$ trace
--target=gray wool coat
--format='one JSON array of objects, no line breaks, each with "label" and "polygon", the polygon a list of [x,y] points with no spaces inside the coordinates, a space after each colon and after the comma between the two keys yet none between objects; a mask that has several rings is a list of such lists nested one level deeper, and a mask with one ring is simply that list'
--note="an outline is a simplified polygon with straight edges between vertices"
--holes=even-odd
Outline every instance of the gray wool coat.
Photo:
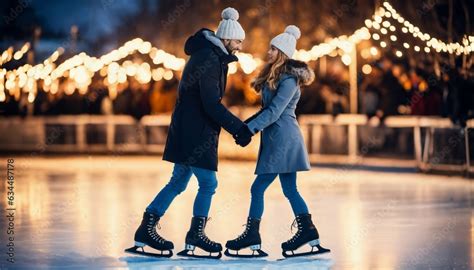
[{"label": "gray wool coat", "polygon": [[267,85],[261,90],[262,100],[262,110],[248,124],[249,129],[254,134],[261,130],[261,139],[256,169],[254,174],[279,173],[285,173],[310,170],[310,165],[307,151],[298,123],[296,119],[295,110],[301,94],[300,85],[309,85],[314,79],[314,73],[304,62],[293,60],[288,60],[286,64],[287,65],[286,72],[282,74],[277,85],[277,89],[271,90]]}]

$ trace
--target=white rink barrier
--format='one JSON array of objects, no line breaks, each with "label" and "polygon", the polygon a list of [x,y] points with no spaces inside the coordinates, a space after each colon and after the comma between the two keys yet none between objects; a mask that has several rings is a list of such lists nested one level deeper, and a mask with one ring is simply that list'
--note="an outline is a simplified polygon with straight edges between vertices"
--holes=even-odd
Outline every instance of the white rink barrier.
[{"label": "white rink barrier", "polygon": [[[385,119],[383,125],[389,128],[409,128],[413,129],[413,134],[414,158],[417,168],[421,171],[440,170],[449,171],[451,170],[464,172],[468,174],[474,172],[474,169],[471,164],[469,147],[470,147],[469,133],[474,127],[474,119],[469,120],[465,128],[453,125],[449,118],[417,116],[390,116]],[[299,122],[303,131],[308,150],[310,154],[320,154],[322,130],[324,126],[343,126],[347,127],[347,154],[350,159],[354,160],[359,156],[358,135],[357,129],[362,126],[371,126],[375,127],[380,126],[380,122],[369,121],[366,115],[346,114],[341,114],[336,116],[328,115],[300,115]],[[464,146],[464,163],[460,165],[436,163],[430,162],[430,155],[433,151],[434,143],[434,129],[454,129],[459,131],[463,136],[461,142]],[[422,129],[427,130],[423,139],[422,135]]]}]

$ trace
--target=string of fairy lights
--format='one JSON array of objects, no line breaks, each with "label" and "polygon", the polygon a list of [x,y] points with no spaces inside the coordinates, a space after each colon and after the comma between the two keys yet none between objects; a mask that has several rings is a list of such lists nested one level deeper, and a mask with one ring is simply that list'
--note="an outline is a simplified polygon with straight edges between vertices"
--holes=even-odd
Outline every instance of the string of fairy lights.
[{"label": "string of fairy lights", "polygon": [[[458,56],[462,54],[468,55],[474,51],[474,36],[469,36],[465,35],[462,40],[462,43],[456,42],[447,43],[434,37],[432,37],[427,33],[422,32],[419,28],[401,16],[388,2],[384,2],[382,7],[379,8],[374,15],[372,20],[369,19],[365,20],[365,26],[373,31],[371,38],[375,41],[380,41],[380,47],[384,48],[387,47],[387,42],[383,41],[384,37],[388,37],[390,41],[395,42],[399,39],[396,33],[401,31],[404,34],[412,35],[416,39],[417,43],[411,44],[407,42],[403,42],[404,49],[412,49],[416,52],[420,52],[422,49],[425,53],[429,53],[433,50],[439,53],[443,53],[454,54]],[[401,57],[403,54],[401,50],[396,50],[396,56]]]},{"label": "string of fairy lights", "polygon": [[26,42],[18,51],[14,52],[14,50],[13,46],[10,46],[9,48],[2,52],[2,54],[0,56],[0,66],[12,60],[12,59],[17,60],[19,60],[29,51],[30,47],[30,43],[28,42]]},{"label": "string of fairy lights", "polygon": [[[316,60],[320,57],[333,54],[337,49],[341,49],[343,53],[341,59],[345,65],[349,65],[351,61],[350,53],[354,48],[354,46],[362,41],[371,39],[375,42],[379,42],[380,48],[386,48],[389,42],[395,42],[399,39],[397,35],[400,29],[403,34],[411,34],[420,44],[411,44],[407,42],[403,42],[403,46],[406,50],[411,48],[416,52],[420,52],[422,48],[425,53],[429,53],[433,50],[439,53],[443,53],[454,54],[458,56],[462,54],[468,55],[474,51],[474,36],[464,36],[462,42],[447,43],[441,40],[432,37],[427,33],[422,32],[419,28],[404,18],[391,6],[389,2],[384,2],[382,6],[377,9],[372,18],[365,20],[365,26],[355,31],[352,35],[348,37],[344,35],[330,40],[327,42],[314,46],[309,50],[298,50],[295,55],[295,58],[306,62]],[[403,57],[402,49],[400,49],[395,52],[396,57]],[[377,49],[373,46],[369,52],[373,55],[377,54]]]},{"label": "string of fairy lights", "polygon": [[[26,43],[15,53],[12,46],[0,54],[0,102],[6,101],[6,92],[18,100],[23,92],[28,94],[28,101],[32,103],[35,99],[38,89],[38,81],[42,81],[42,90],[54,94],[64,90],[65,94],[70,95],[77,91],[82,94],[86,94],[94,76],[98,71],[109,91],[109,95],[113,100],[117,95],[118,85],[127,82],[129,77],[134,77],[140,84],[145,84],[151,81],[170,80],[174,77],[174,72],[181,72],[185,64],[185,59],[177,57],[153,46],[150,42],[137,38],[126,42],[118,48],[100,57],[92,57],[83,52],[69,58],[60,64],[55,63],[64,52],[64,48],[59,48],[45,60],[41,63],[34,65],[26,64],[14,70],[7,70],[1,66],[12,60],[19,60],[30,50],[30,44]],[[293,58],[307,62],[316,60],[324,56],[335,56],[337,51],[341,51],[341,61],[346,65],[350,65],[356,45],[363,41],[370,40],[377,44],[382,48],[386,48],[389,42],[397,42],[399,38],[397,34],[412,35],[416,42],[412,44],[403,41],[403,48],[397,48],[395,54],[398,58],[403,56],[402,50],[412,49],[416,52],[422,52],[429,53],[434,52],[455,55],[470,55],[474,50],[474,36],[464,36],[461,42],[452,42],[448,43],[432,37],[401,16],[388,2],[384,2],[382,6],[377,9],[371,19],[365,19],[365,26],[358,29],[350,36],[343,35],[314,46],[309,50],[298,50]],[[246,53],[238,53],[238,64],[232,63],[229,67],[229,74],[237,73],[239,67],[246,74],[251,74],[263,64],[263,60]],[[149,57],[154,66],[145,61],[131,60],[126,58],[137,53]],[[378,55],[378,49],[373,45],[370,49],[362,52],[374,55]]]}]

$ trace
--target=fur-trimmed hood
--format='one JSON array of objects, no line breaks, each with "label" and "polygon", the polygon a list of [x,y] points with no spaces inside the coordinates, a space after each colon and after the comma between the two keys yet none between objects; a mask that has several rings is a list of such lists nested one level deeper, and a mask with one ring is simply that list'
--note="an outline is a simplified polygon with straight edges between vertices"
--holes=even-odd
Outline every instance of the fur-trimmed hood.
[{"label": "fur-trimmed hood", "polygon": [[303,85],[309,85],[314,81],[315,77],[314,71],[304,62],[298,60],[290,59],[286,62],[286,73],[290,75],[294,76],[297,78],[298,84]]}]

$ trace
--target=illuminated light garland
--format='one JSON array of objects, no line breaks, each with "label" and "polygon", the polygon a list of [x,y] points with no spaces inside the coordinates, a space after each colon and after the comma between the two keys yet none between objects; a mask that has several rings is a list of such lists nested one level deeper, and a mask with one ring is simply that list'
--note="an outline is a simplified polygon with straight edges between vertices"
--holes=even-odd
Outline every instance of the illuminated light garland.
[{"label": "illuminated light garland", "polygon": [[[77,88],[80,93],[85,93],[95,73],[99,72],[108,88],[111,97],[116,96],[118,83],[123,83],[127,81],[127,76],[134,77],[141,83],[147,83],[153,80],[158,81],[162,79],[169,80],[173,78],[173,71],[182,71],[185,64],[185,59],[179,58],[162,50],[153,47],[151,43],[140,38],[136,38],[126,42],[122,46],[98,58],[82,53],[73,56],[57,66],[53,64],[64,51],[61,47],[42,63],[33,66],[26,64],[13,71],[0,70],[0,102],[5,101],[5,89],[18,98],[21,89],[28,94],[28,100],[32,102],[36,94],[36,80],[43,80],[43,89],[54,94],[58,92],[60,78],[66,78],[65,89],[65,94],[72,94]],[[422,33],[419,28],[403,18],[388,2],[384,2],[382,7],[378,8],[372,18],[364,21],[365,27],[359,28],[350,36],[343,35],[314,46],[309,50],[300,49],[295,54],[293,58],[307,62],[315,60],[326,55],[337,56],[340,50],[342,63],[349,66],[352,61],[350,54],[361,41],[372,39],[377,41],[381,39],[379,33],[370,33],[369,29],[374,29],[385,35],[391,32],[389,37],[392,42],[399,40],[395,34],[397,28],[396,23],[400,24],[403,33],[412,35],[423,43],[423,51],[429,54],[433,50],[439,53],[441,52],[458,55],[471,53],[474,49],[474,36],[465,36],[461,42],[447,43],[432,37],[426,33]],[[246,53],[238,53],[239,62],[229,64],[229,73],[234,74],[240,67],[245,74],[250,74],[263,64],[262,60]],[[148,63],[134,63],[127,59],[121,66],[117,63],[135,52],[148,56],[154,64],[164,66],[152,69]],[[1,54],[0,64],[13,59],[20,59],[29,48],[29,43],[26,43],[19,52],[13,53],[13,48],[8,49]],[[421,51],[420,46],[404,42],[402,46],[406,49],[412,48],[417,52]],[[372,46],[368,52],[374,56],[378,55],[378,49]],[[384,48],[389,45],[384,41],[380,41],[380,47]],[[397,49],[396,56],[401,57],[404,53]],[[391,19],[393,23],[383,18]],[[366,66],[365,71],[369,71]]]},{"label": "illuminated light garland", "polygon": [[30,47],[31,47],[29,42],[26,42],[21,48],[21,49],[15,52],[12,51],[14,51],[13,46],[11,46],[3,52],[2,53],[0,56],[0,66],[12,60],[12,59],[17,60],[19,60],[29,51]]},{"label": "illuminated light garland", "polygon": [[[45,80],[54,67],[54,63],[63,52],[64,51],[61,47],[54,52],[54,53],[41,63],[34,66],[27,64],[22,66],[17,69],[9,71],[1,70],[0,73],[2,87],[0,87],[2,89],[6,88],[10,94],[14,95],[15,97],[19,97],[21,89],[24,92],[29,93],[28,100],[34,100],[34,96],[36,95],[37,80],[41,79]],[[4,85],[3,82],[4,78],[8,79],[7,80]]]},{"label": "illuminated light garland", "polygon": [[[402,25],[401,30],[404,33],[410,33],[413,37],[418,39],[425,44],[425,52],[429,53],[432,49],[439,53],[440,52],[458,55],[464,54],[467,55],[474,51],[474,36],[464,36],[462,42],[463,43],[455,42],[447,43],[441,40],[432,37],[427,33],[421,32],[420,28],[414,25],[405,19],[393,8],[389,2],[384,2],[382,7],[379,8],[374,15],[372,20],[366,20],[365,23],[368,28],[373,28],[378,30],[378,28],[373,27],[375,22],[385,26],[391,23],[383,18],[392,19]],[[415,51],[419,51],[419,46],[417,50],[415,45]],[[391,37],[392,41],[396,41],[396,35],[395,40]]]},{"label": "illuminated light garland", "polygon": [[1,65],[11,60],[13,55],[13,47],[11,46],[1,54],[0,59],[0,65]]},{"label": "illuminated light garland", "polygon": [[341,49],[344,53],[348,54],[354,49],[354,45],[361,41],[370,39],[370,33],[366,27],[362,27],[354,32],[355,33],[348,37],[344,35],[332,39],[325,43],[320,44],[312,47],[312,49],[308,51],[304,50],[299,50],[295,53],[294,58],[305,62],[312,61],[316,60],[322,56],[331,55],[331,53],[337,49]]}]

